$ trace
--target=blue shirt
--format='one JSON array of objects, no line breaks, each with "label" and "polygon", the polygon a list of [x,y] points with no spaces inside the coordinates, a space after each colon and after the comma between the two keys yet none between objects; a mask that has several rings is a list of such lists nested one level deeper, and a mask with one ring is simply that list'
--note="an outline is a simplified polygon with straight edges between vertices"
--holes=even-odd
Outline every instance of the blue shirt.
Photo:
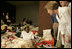
[{"label": "blue shirt", "polygon": [[56,14],[54,14],[51,16],[52,20],[53,23],[58,22],[56,18]]}]

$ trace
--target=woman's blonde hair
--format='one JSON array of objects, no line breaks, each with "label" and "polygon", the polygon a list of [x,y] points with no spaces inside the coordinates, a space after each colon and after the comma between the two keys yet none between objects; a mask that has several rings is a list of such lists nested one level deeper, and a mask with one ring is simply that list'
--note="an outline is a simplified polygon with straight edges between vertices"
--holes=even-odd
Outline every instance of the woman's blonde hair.
[{"label": "woman's blonde hair", "polygon": [[49,1],[45,6],[46,10],[47,9],[55,10],[58,9],[59,6],[57,2],[55,1]]}]

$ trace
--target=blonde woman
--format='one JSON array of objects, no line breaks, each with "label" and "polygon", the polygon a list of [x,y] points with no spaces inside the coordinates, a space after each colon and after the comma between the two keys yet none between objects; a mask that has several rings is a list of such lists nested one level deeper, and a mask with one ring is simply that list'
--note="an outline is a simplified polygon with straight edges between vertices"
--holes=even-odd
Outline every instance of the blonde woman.
[{"label": "blonde woman", "polygon": [[[62,41],[61,44],[65,46],[65,38],[67,40],[65,36],[66,32],[68,35],[68,33],[72,33],[71,32],[67,32],[69,29],[67,30],[68,23],[69,25],[71,23],[69,11],[68,13],[68,7],[59,7],[57,2],[55,1],[51,1],[47,3],[45,7],[50,15],[53,16],[51,15],[56,14],[56,17],[59,23],[58,31],[57,40],[57,41],[61,40]],[[72,44],[68,45],[70,44],[67,45],[70,46]],[[59,37],[60,35],[61,39]],[[69,39],[68,40],[69,42]],[[67,46],[67,48],[68,48],[68,47]],[[70,48],[70,47],[69,46],[69,48]]]}]

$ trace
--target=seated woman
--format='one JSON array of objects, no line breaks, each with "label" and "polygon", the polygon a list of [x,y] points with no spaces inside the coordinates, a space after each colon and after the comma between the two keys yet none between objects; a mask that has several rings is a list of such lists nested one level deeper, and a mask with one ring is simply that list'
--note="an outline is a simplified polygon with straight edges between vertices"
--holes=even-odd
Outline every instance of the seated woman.
[{"label": "seated woman", "polygon": [[23,36],[23,40],[26,42],[25,47],[28,48],[32,48],[33,47],[32,42],[32,41],[34,38],[34,34],[30,31],[29,26],[26,26],[25,29],[25,31],[22,31],[21,36],[22,38]]}]

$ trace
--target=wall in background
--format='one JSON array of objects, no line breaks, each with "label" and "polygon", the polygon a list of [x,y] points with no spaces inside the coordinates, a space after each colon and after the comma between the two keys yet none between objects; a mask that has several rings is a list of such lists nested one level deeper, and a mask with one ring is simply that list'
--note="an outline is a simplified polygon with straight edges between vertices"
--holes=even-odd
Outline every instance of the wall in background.
[{"label": "wall in background", "polygon": [[45,6],[48,2],[49,1],[40,1],[40,5],[39,12],[39,35],[42,35],[43,34],[43,30],[48,29],[52,29],[52,24],[51,17],[48,13],[46,9],[44,8]]},{"label": "wall in background", "polygon": [[23,18],[30,18],[33,22],[34,25],[37,25],[38,23],[39,10],[39,4],[34,4],[36,5],[32,4],[34,5],[20,5],[16,6],[16,22],[18,23],[22,23]]}]

